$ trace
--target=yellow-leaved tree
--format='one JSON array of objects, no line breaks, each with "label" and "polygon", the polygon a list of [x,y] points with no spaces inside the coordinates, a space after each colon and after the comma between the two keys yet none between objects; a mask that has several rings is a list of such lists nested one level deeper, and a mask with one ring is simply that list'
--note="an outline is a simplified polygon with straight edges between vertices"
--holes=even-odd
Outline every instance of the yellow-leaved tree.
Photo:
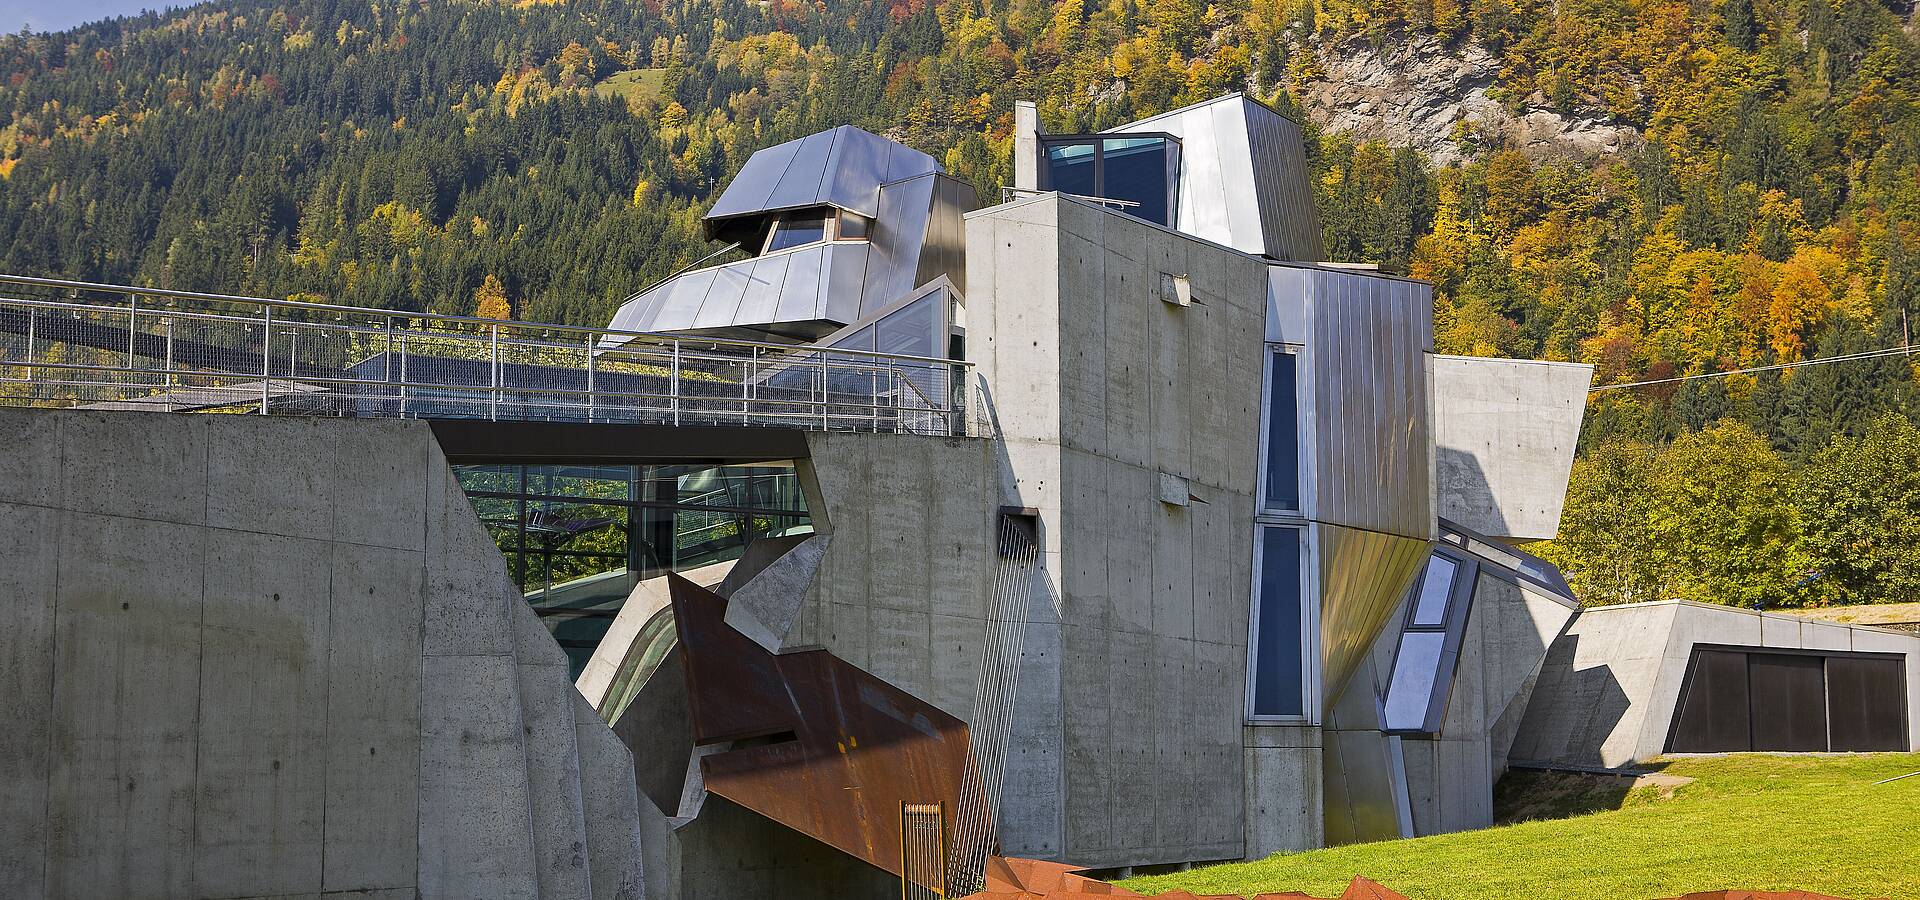
[{"label": "yellow-leaved tree", "polygon": [[475,315],[483,318],[504,319],[512,318],[511,304],[505,293],[503,284],[496,276],[489,274],[484,277],[482,285],[474,291]]}]

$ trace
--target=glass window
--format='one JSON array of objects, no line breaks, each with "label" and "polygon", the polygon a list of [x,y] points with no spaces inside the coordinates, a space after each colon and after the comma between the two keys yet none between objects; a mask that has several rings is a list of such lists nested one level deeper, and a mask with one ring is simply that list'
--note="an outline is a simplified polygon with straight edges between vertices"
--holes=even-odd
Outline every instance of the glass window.
[{"label": "glass window", "polygon": [[1170,223],[1168,204],[1169,200],[1167,140],[1159,137],[1104,139],[1102,149],[1101,196],[1117,200],[1131,201],[1140,204],[1125,211],[1140,218],[1163,225]]},{"label": "glass window", "polygon": [[1457,564],[1449,558],[1438,555],[1431,557],[1419,584],[1411,619],[1413,626],[1444,627],[1448,602],[1452,591]]},{"label": "glass window", "polygon": [[1091,142],[1049,145],[1046,149],[1050,189],[1063,193],[1091,196],[1099,196],[1096,178],[1096,146]]},{"label": "glass window", "polygon": [[1428,632],[1405,632],[1401,638],[1385,703],[1386,727],[1390,730],[1424,730],[1442,660],[1446,639],[1444,631]]},{"label": "glass window", "polygon": [[1294,527],[1267,527],[1260,529],[1259,582],[1255,600],[1254,631],[1249,663],[1253,666],[1249,708],[1255,717],[1304,717],[1305,652],[1303,626],[1302,529]]},{"label": "glass window", "polygon": [[767,248],[767,253],[819,242],[825,240],[826,218],[819,216],[803,218],[783,219],[778,222]]},{"label": "glass window", "polygon": [[1295,511],[1300,509],[1299,440],[1296,357],[1293,352],[1277,350],[1269,355],[1270,375],[1268,384],[1264,504],[1269,509]]},{"label": "glass window", "polygon": [[850,212],[840,211],[837,218],[837,239],[848,240],[868,240],[870,229],[870,221],[864,217]]},{"label": "glass window", "polygon": [[762,537],[811,532],[804,496],[792,466],[663,466],[482,465],[454,467],[455,475],[504,556],[523,593],[569,655],[576,678],[637,582],[670,571],[685,571],[740,557],[749,543]]},{"label": "glass window", "polygon": [[1121,211],[1161,225],[1172,225],[1180,146],[1178,141],[1164,135],[1147,136],[1073,137],[1047,139],[1045,143],[1046,164],[1041,187],[1059,192],[1126,202]]},{"label": "glass window", "polygon": [[1392,732],[1436,733],[1450,693],[1469,610],[1470,594],[1455,595],[1478,574],[1476,564],[1435,551],[1409,591],[1406,617],[1389,677],[1385,703],[1385,728]]}]

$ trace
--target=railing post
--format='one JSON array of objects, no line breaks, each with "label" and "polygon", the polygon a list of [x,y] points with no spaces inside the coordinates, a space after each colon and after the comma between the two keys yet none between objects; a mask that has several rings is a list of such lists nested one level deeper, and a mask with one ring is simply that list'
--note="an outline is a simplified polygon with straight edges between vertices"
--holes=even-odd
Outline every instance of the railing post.
[{"label": "railing post", "polygon": [[173,393],[175,385],[174,360],[174,325],[173,320],[170,316],[165,319],[165,360],[164,364],[165,372],[166,408],[169,413],[174,410]]},{"label": "railing post", "polygon": [[680,422],[681,396],[681,341],[677,338],[672,341],[672,356],[670,382],[669,386],[671,402],[673,424],[677,426]]},{"label": "railing post", "polygon": [[127,369],[135,369],[135,344],[137,305],[137,295],[129,294],[128,298],[129,302],[128,313],[129,320],[127,350]]},{"label": "railing post", "polygon": [[408,374],[407,370],[408,354],[406,343],[406,335],[403,331],[400,336],[399,358],[400,364],[399,376],[400,394],[399,417],[403,418],[407,417],[408,409]]},{"label": "railing post", "polygon": [[270,362],[272,317],[272,306],[263,306],[264,315],[263,319],[262,352],[263,357],[262,380],[262,394],[260,408],[261,415],[267,414],[269,409],[271,378]]},{"label": "railing post", "polygon": [[749,347],[749,356],[743,369],[742,388],[742,425],[749,424],[751,411],[752,389],[752,380],[757,367],[757,361],[760,348],[756,345]]},{"label": "railing post", "polygon": [[823,350],[820,355],[821,359],[820,367],[821,381],[820,405],[822,416],[822,428],[823,432],[830,429],[830,395],[828,375],[829,352]]},{"label": "railing post", "polygon": [[491,366],[490,389],[490,420],[498,421],[498,412],[501,384],[501,368],[499,352],[499,324],[490,325],[491,333]]},{"label": "railing post", "polygon": [[586,339],[586,362],[587,396],[588,405],[587,418],[588,422],[593,422],[596,407],[595,362],[595,334],[589,333]]}]

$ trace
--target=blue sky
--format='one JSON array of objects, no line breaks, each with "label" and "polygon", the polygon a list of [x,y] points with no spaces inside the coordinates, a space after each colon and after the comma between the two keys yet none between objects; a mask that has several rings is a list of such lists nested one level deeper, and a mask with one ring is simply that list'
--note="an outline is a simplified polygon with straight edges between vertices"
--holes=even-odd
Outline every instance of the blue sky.
[{"label": "blue sky", "polygon": [[131,14],[147,8],[164,8],[170,5],[180,5],[193,0],[128,0],[0,0],[0,32],[17,33],[25,23],[37,31],[63,30],[83,23],[113,16]]}]

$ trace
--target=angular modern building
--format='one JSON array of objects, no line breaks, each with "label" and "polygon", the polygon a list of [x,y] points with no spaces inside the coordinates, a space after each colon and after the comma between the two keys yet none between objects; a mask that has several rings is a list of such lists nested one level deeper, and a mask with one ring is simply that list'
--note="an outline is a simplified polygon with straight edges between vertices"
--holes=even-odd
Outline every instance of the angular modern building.
[{"label": "angular modern building", "polygon": [[713,203],[706,232],[735,256],[642,289],[600,330],[10,278],[0,309],[0,397],[6,409],[0,521],[12,630],[0,688],[25,726],[0,742],[10,779],[0,820],[0,895],[246,896],[390,891],[427,896],[676,897],[961,895],[996,854],[1115,869],[1261,857],[1276,851],[1484,826],[1545,660],[1577,609],[1557,571],[1514,545],[1555,534],[1589,373],[1585,366],[1436,356],[1428,284],[1324,260],[1298,126],[1247,97],[1232,95],[1097,134],[1044,134],[1029,105],[1018,108],[1014,186],[987,207],[924,154],[847,126],[760,151]]}]

